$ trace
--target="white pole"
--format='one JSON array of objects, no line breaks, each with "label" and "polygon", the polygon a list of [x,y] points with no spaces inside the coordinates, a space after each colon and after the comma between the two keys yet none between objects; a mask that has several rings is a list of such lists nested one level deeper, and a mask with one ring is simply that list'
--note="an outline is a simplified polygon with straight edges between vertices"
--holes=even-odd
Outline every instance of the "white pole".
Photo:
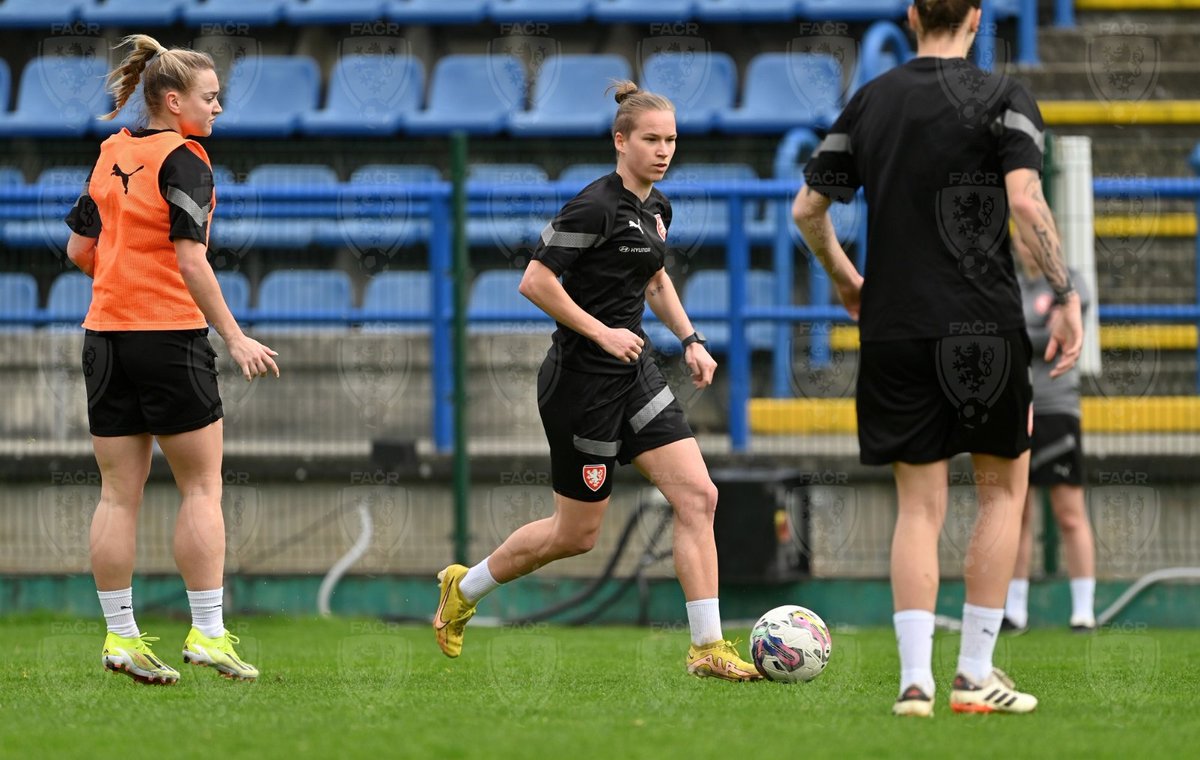
[{"label": "white pole", "polygon": [[1091,300],[1091,306],[1084,318],[1085,340],[1078,366],[1083,374],[1097,376],[1101,369],[1098,310],[1100,298],[1097,287],[1095,252],[1093,184],[1091,140],[1087,136],[1066,136],[1055,139],[1055,157],[1059,171],[1051,182],[1055,205],[1054,214],[1058,226],[1067,265],[1079,273]]}]

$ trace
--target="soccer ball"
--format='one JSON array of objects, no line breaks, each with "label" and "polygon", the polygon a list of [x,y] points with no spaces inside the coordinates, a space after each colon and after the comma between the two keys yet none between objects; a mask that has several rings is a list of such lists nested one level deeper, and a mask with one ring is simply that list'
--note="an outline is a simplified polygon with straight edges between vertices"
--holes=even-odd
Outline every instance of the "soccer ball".
[{"label": "soccer ball", "polygon": [[819,616],[807,608],[795,605],[784,605],[766,612],[752,628],[750,645],[753,660],[758,670],[770,680],[788,683],[811,681],[821,674],[827,665],[831,652],[831,638],[828,628]]}]

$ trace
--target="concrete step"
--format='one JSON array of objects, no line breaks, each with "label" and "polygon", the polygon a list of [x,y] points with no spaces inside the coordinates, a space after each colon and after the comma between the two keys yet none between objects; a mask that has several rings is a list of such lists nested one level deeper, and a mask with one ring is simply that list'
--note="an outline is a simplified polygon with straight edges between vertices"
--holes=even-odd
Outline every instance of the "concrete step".
[{"label": "concrete step", "polygon": [[1083,24],[1073,29],[1043,27],[1039,29],[1038,52],[1043,65],[1079,62],[1093,62],[1099,66],[1128,66],[1136,63],[1144,67],[1152,67],[1161,63],[1193,63],[1200,55],[1200,12],[1184,23],[1174,25],[1161,23],[1123,22],[1109,19]]},{"label": "concrete step", "polygon": [[1200,99],[1200,62],[1160,62],[1152,66],[1144,64],[1135,69],[1128,66],[1106,66],[1084,60],[1072,62],[1054,63],[1035,69],[1013,70],[1014,75],[1025,84],[1038,100],[1098,100],[1102,101],[1185,100]]}]

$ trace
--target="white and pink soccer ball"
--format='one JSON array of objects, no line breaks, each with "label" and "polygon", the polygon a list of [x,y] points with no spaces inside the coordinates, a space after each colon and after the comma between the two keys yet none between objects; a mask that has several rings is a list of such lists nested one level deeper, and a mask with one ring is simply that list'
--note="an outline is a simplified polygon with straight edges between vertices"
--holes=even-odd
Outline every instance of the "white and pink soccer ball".
[{"label": "white and pink soccer ball", "polygon": [[770,680],[788,683],[812,681],[824,671],[831,653],[831,637],[827,626],[817,614],[806,608],[795,605],[784,605],[770,610],[761,617],[752,629],[750,643],[752,658],[758,670]]}]

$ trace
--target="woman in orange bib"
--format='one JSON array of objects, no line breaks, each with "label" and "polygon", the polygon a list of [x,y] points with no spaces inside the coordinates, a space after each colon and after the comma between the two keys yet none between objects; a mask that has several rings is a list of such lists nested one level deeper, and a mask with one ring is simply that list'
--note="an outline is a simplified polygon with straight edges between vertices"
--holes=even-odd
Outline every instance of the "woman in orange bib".
[{"label": "woman in orange bib", "polygon": [[103,667],[146,683],[176,683],[180,674],[156,656],[134,619],[131,587],[136,543],[136,523],[155,438],[166,457],[182,497],[174,538],[174,556],[187,587],[193,626],[183,645],[183,662],[213,667],[229,678],[253,680],[259,671],[239,658],[234,649],[237,638],[224,629],[222,613],[225,536],[221,509],[223,428],[214,352],[207,338],[209,323],[217,329],[246,381],[278,371],[274,351],[243,334],[226,304],[205,253],[215,199],[211,167],[205,149],[188,136],[208,137],[220,109],[218,79],[210,56],[182,48],[167,49],[146,35],[126,37],[130,52],[108,78],[117,108],[102,118],[113,119],[142,82],[148,126],[133,132],[125,129],[105,140],[84,191],[65,220],[72,231],[67,255],[94,280],[92,302],[84,322],[83,364],[93,445],[102,480],[101,496],[90,527],[91,564],[108,630],[102,656]]}]

